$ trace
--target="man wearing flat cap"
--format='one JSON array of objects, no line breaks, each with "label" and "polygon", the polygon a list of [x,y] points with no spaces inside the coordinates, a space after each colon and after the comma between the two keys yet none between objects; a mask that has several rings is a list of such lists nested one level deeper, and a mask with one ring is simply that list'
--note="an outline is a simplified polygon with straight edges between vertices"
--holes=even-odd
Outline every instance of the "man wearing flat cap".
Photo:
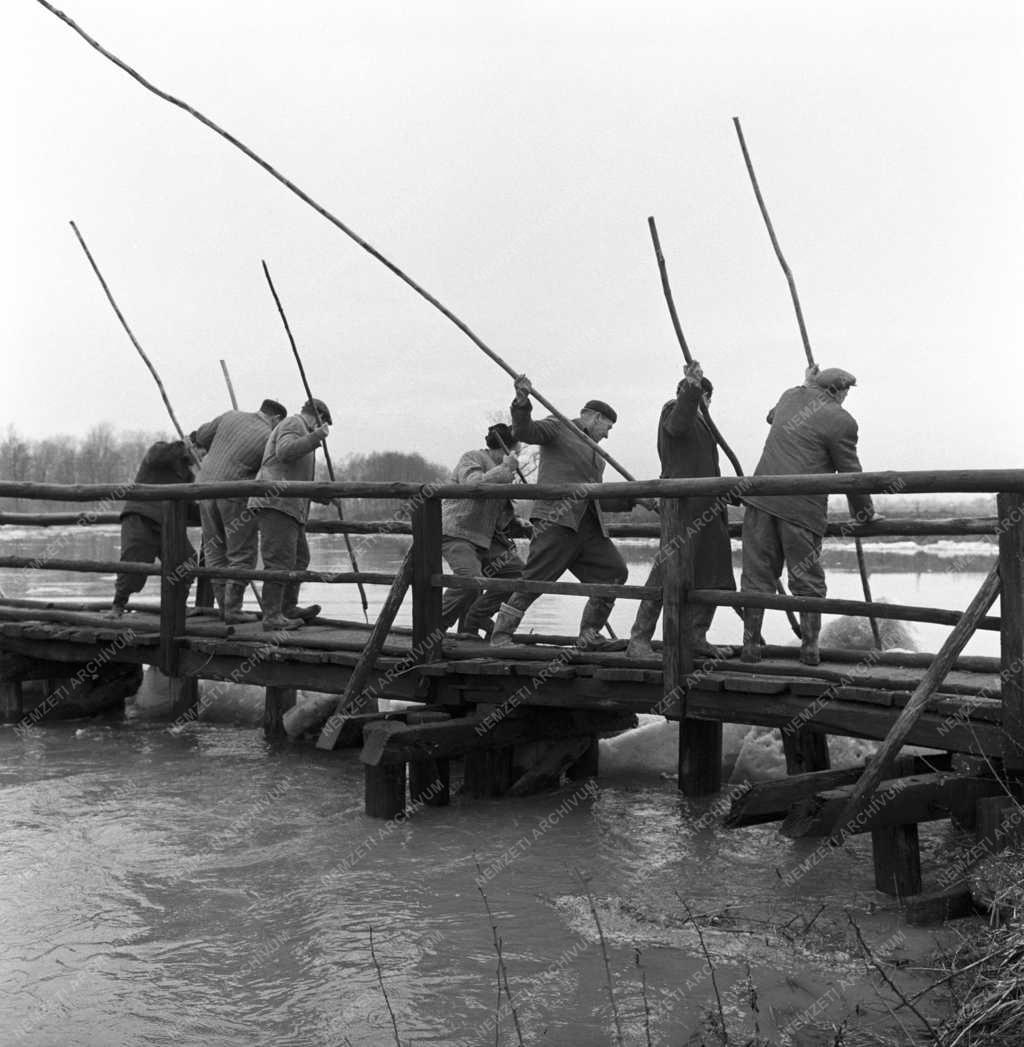
[{"label": "man wearing flat cap", "polygon": [[[861,465],[857,453],[858,425],[842,405],[856,378],[840,368],[809,368],[804,385],[786,390],[766,418],[771,426],[755,475],[780,475],[861,472]],[[784,563],[788,570],[790,591],[793,595],[824,597],[827,591],[824,572],[820,562],[822,539],[825,533],[828,495],[743,496],[747,505],[742,530],[743,550],[741,588],[745,591],[775,593]],[[809,665],[819,664],[818,637],[822,618],[819,612],[803,612],[799,615],[802,638],[800,660]],[[764,610],[748,608],[744,610],[743,661],[760,661],[760,633]],[[870,494],[848,495],[850,515],[859,522],[868,522],[875,514]]]},{"label": "man wearing flat cap", "polygon": [[[530,519],[534,532],[523,576],[526,580],[555,581],[568,569],[583,583],[623,584],[629,575],[625,562],[608,535],[597,501],[567,496],[557,500],[535,500]],[[515,380],[515,398],[511,404],[512,434],[517,442],[540,444],[538,484],[573,484],[601,482],[606,460],[556,416],[534,421],[529,395],[533,388],[525,374]],[[539,594],[515,592],[501,606],[490,641],[493,646],[508,646],[522,616]],[[574,424],[596,442],[606,438],[617,418],[615,410],[602,400],[588,400]],[[614,598],[590,597],[581,617],[579,644],[594,646],[614,604]],[[605,508],[612,511],[632,509],[632,500],[604,500]]]},{"label": "man wearing flat cap", "polygon": [[[191,443],[205,452],[196,480],[201,483],[250,480],[257,475],[271,430],[288,415],[286,408],[274,399],[264,399],[257,412],[228,411],[201,426],[190,435]],[[244,497],[205,499],[199,502],[203,536],[203,549],[206,566],[253,569],[257,562],[258,540],[256,520]],[[236,623],[246,620],[242,612],[242,604],[247,583],[243,581],[214,579],[212,587],[225,622]]]},{"label": "man wearing flat cap", "polygon": [[[678,384],[675,398],[664,404],[659,421],[657,444],[661,465],[661,478],[721,476],[717,440],[700,409],[709,403],[714,388],[696,360],[684,367],[684,377]],[[694,588],[736,590],[728,527],[728,498],[694,497],[689,499],[696,535],[692,540]],[[640,601],[626,653],[632,657],[652,656],[651,640],[663,606],[661,597]],[[707,636],[716,608],[710,605],[693,605],[691,642],[695,654],[716,658],[732,656],[732,648],[709,645]],[[662,588],[664,575],[663,558],[659,554],[644,585]]]},{"label": "man wearing flat cap", "polygon": [[[270,482],[285,481],[312,481],[315,477],[315,451],[326,440],[332,420],[328,406],[321,400],[313,399],[306,402],[299,414],[286,417],[270,434],[256,479]],[[306,534],[310,498],[270,493],[249,498],[249,507],[256,512],[263,565],[266,570],[303,571],[308,567],[310,558]],[[320,612],[318,604],[305,608],[296,606],[301,583],[266,580],[262,589],[263,630],[270,631],[297,629]]]}]

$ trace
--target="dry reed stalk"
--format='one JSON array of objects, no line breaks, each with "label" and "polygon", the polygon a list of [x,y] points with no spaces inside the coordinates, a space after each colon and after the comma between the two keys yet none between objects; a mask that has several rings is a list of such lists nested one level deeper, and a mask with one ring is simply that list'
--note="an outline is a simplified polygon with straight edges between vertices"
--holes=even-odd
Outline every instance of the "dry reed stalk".
[{"label": "dry reed stalk", "polygon": [[614,993],[606,943],[594,900],[588,884],[578,869],[573,869],[584,889],[597,930],[605,969],[608,993],[611,1005],[619,1047],[623,1047],[622,1029]]},{"label": "dry reed stalk", "polygon": [[708,950],[700,927],[695,918],[689,903],[676,891],[677,896],[686,910],[690,921],[695,928],[704,957],[709,969],[710,977],[716,1000],[720,1025],[720,1032],[723,1044],[728,1044],[728,1035],[723,1006],[716,978],[715,966]]},{"label": "dry reed stalk", "polygon": [[484,877],[478,858],[474,854],[474,861],[478,871],[477,886],[481,894],[490,923],[494,945],[498,960],[498,964],[507,1000],[511,1011],[519,1045],[519,1047],[523,1047],[524,1043],[518,1016],[509,985],[507,969],[503,959],[502,942],[497,933],[497,925],[490,907],[488,899],[482,885]]},{"label": "dry reed stalk", "polygon": [[371,957],[375,966],[379,984],[391,1021],[393,1029],[396,1047],[402,1047],[395,1016],[385,987],[381,968],[375,953],[373,938],[373,929],[371,925],[369,928],[369,937]]}]

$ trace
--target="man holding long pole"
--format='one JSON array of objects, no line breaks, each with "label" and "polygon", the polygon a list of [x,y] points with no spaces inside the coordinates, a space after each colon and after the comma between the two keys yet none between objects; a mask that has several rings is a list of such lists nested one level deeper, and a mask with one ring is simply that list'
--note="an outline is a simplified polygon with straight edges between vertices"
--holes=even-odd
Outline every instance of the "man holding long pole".
[{"label": "man holding long pole", "polygon": [[[608,535],[597,501],[569,497],[555,501],[535,501],[530,517],[534,532],[523,576],[525,580],[556,581],[567,569],[584,583],[625,584],[629,569]],[[617,419],[616,411],[603,401],[591,400],[584,405],[579,417],[570,423],[553,416],[534,422],[530,397],[532,386],[525,374],[515,379],[515,396],[511,408],[513,439],[540,445],[538,484],[596,483],[602,480],[606,460],[590,446],[606,438]],[[493,646],[508,646],[520,619],[539,594],[516,592],[501,606],[490,641]],[[594,647],[614,605],[614,597],[593,596],[588,599],[580,622],[579,645]],[[627,498],[613,505],[606,498],[605,509],[629,511],[635,503]]]},{"label": "man holding long pole", "polygon": [[[857,452],[858,425],[842,405],[857,379],[841,368],[808,369],[804,385],[786,390],[766,419],[772,425],[754,475],[787,475],[862,471]],[[743,496],[746,504],[742,535],[743,547],[741,589],[747,591],[774,593],[784,564],[788,568],[790,592],[795,596],[826,596],[825,574],[820,562],[822,541],[825,532],[828,495],[815,495]],[[801,642],[800,661],[815,666],[820,662],[818,643],[821,621],[821,612],[800,612]],[[759,637],[764,609],[747,607],[744,611],[743,662],[760,661]],[[876,516],[870,494],[850,494],[848,498],[851,517],[864,523]]]},{"label": "man holding long pole", "polygon": [[[312,481],[315,477],[315,451],[328,437],[331,414],[326,404],[319,400],[309,400],[298,415],[287,416],[270,434],[256,479],[268,481]],[[250,498],[249,507],[256,511],[264,569],[268,570],[303,571],[308,567],[310,558],[306,532],[310,498],[288,497],[269,493]],[[301,583],[265,580],[262,591],[263,631],[293,630],[320,613],[318,604],[302,609],[296,605]]]}]

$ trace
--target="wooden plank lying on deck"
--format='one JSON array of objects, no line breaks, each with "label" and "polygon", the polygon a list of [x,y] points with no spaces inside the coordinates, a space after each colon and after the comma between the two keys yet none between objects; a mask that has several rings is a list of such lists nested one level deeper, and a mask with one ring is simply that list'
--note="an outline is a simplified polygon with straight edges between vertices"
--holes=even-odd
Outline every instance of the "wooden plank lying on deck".
[{"label": "wooden plank lying on deck", "polygon": [[[753,783],[746,792],[733,798],[729,812],[723,821],[726,828],[739,828],[783,820],[792,805],[817,793],[855,783],[862,772],[864,765],[854,767],[813,772]],[[898,758],[896,770],[899,777],[951,770],[953,757],[948,753],[937,753],[929,756],[905,756]]]},{"label": "wooden plank lying on deck", "polygon": [[[846,828],[846,832],[861,833],[881,828],[913,824],[954,816],[961,820],[971,818],[978,799],[1004,794],[1003,786],[994,778],[973,777],[943,772],[889,779],[880,782],[871,800]],[[855,792],[856,783],[822,792],[797,802],[791,809],[780,828],[782,834],[791,838],[828,836],[833,832]]]}]

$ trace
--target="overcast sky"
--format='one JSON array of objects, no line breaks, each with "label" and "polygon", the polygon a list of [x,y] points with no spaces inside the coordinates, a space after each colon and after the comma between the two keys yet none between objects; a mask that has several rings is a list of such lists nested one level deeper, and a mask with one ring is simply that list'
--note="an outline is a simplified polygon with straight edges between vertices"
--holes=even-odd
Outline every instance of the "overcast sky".
[{"label": "overcast sky", "polygon": [[[801,381],[804,357],[788,290],[754,201],[730,117],[740,116],[771,215],[799,290],[812,344],[822,366],[841,365],[859,377],[846,405],[860,422],[864,468],[1021,467],[1024,182],[1022,20],[1019,2],[800,2],[548,3],[180,0],[161,5],[115,0],[65,0],[67,13],[133,67],[234,133],[438,297],[567,414],[599,396],[620,412],[606,448],[639,477],[657,475],[655,430],[660,404],[673,393],[682,363],[661,290],[645,219],[656,216],[686,338],[716,385],[714,415],[750,472],[767,432],[763,416],[782,390]],[[29,436],[84,432],[98,422],[151,431],[168,425],[157,389],[116,320],[67,223],[75,219],[188,431],[228,406],[218,359],[226,359],[244,407],[270,395],[297,409],[302,387],[258,262],[268,260],[316,392],[333,408],[332,454],[403,448],[451,464],[510,401],[512,381],[434,308],[225,141],[134,83],[33,0],[6,0],[5,98],[8,151],[0,178],[4,223],[2,420]]]}]

